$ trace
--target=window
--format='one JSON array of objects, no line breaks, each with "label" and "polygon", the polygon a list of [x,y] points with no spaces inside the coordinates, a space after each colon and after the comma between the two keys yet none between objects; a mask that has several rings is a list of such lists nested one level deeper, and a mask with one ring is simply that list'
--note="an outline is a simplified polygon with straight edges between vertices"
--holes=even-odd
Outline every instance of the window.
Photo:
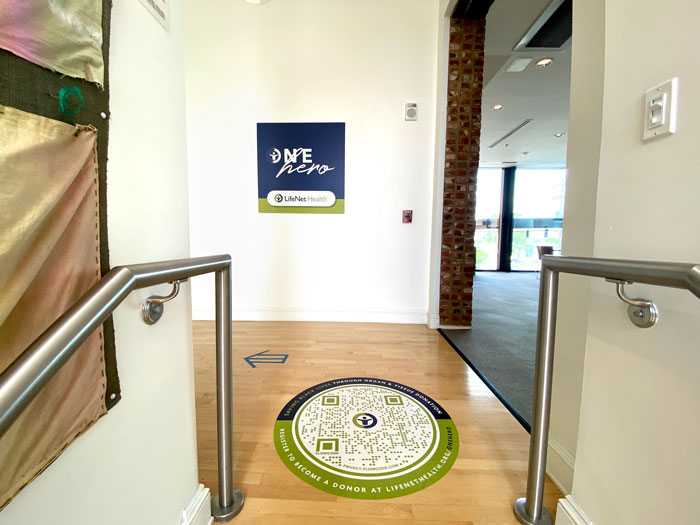
[{"label": "window", "polygon": [[517,169],[515,177],[515,185],[513,209],[513,231],[511,253],[511,270],[519,271],[537,271],[539,267],[538,245],[550,245],[556,250],[561,250],[562,224],[565,178],[565,170],[549,170]]},{"label": "window", "polygon": [[477,174],[477,193],[475,242],[477,270],[536,271],[540,267],[537,246],[542,245],[551,246],[556,250],[561,250],[563,207],[566,169],[517,169],[513,168],[497,169],[481,168]]},{"label": "window", "polygon": [[476,222],[475,238],[476,258],[476,270],[497,270],[499,257],[499,237],[502,191],[502,169],[479,169],[477,175]]}]

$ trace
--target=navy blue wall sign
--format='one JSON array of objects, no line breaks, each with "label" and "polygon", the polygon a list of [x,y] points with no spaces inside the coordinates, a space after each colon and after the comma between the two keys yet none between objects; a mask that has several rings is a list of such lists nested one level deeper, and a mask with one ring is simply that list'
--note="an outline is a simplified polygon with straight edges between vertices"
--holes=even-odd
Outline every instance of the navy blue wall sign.
[{"label": "navy blue wall sign", "polygon": [[258,200],[260,213],[344,213],[345,165],[345,123],[257,123]]}]

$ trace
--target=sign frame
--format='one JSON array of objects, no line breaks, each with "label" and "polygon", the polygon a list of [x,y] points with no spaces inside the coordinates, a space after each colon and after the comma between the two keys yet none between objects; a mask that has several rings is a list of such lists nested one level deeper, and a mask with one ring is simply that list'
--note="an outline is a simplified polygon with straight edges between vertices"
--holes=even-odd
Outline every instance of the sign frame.
[{"label": "sign frame", "polygon": [[258,213],[290,213],[343,214],[345,210],[345,122],[324,122],[282,123],[266,122],[257,124]]}]

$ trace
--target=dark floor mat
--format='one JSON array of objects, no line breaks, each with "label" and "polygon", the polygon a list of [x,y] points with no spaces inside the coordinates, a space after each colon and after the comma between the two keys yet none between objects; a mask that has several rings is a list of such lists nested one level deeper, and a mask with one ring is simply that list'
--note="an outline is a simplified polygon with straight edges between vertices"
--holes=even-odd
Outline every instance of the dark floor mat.
[{"label": "dark floor mat", "polygon": [[524,427],[529,431],[532,415],[532,408],[539,283],[538,275],[530,272],[517,273],[477,272],[474,283],[472,330],[439,330],[442,334],[487,384]]}]

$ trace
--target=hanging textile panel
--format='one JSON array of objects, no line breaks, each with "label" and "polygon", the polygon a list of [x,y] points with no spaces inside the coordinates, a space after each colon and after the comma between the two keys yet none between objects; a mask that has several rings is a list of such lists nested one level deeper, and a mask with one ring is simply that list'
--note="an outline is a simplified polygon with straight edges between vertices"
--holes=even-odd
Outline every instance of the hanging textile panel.
[{"label": "hanging textile panel", "polygon": [[31,62],[69,76],[83,79],[103,85],[104,81],[104,65],[102,51],[102,0],[16,0],[12,1],[0,1],[0,47],[9,51]]},{"label": "hanging textile panel", "polygon": [[[97,130],[91,126],[75,126],[0,105],[0,373],[53,322],[100,279],[100,246],[97,143]],[[105,399],[106,385],[103,352],[103,330],[100,326],[48,383],[0,439],[0,508],[53,461],[74,440],[106,412]]]},{"label": "hanging textile panel", "polygon": [[[28,61],[10,52],[0,48],[0,104],[73,125],[91,125],[98,129],[97,143],[99,171],[101,272],[104,276],[109,270],[106,175],[109,128],[109,52],[111,0],[102,0],[102,55],[104,59],[104,83],[101,87],[86,80],[67,77]],[[117,368],[112,318],[108,317],[103,326],[105,360],[107,381],[107,405],[108,411],[120,401],[121,395]],[[15,3],[23,3],[36,0],[19,0]],[[0,0],[1,5],[8,0]]]}]

